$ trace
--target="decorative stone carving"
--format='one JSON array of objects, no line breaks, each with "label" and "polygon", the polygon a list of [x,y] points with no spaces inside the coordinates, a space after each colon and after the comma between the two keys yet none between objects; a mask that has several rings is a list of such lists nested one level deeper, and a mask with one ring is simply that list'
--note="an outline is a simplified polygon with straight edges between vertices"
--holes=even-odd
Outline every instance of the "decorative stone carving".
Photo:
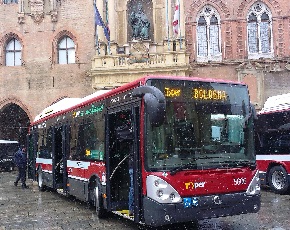
[{"label": "decorative stone carving", "polygon": [[43,12],[41,13],[36,13],[31,15],[33,20],[34,20],[34,22],[38,24],[42,22],[44,18],[44,13]]},{"label": "decorative stone carving", "polygon": [[148,60],[149,50],[148,45],[149,47],[149,44],[145,44],[142,42],[132,42],[131,45],[129,61],[130,64],[137,63],[147,62]]},{"label": "decorative stone carving", "polygon": [[38,24],[42,22],[44,17],[44,1],[42,0],[30,0],[31,16],[34,21],[34,22]]},{"label": "decorative stone carving", "polygon": [[18,14],[18,23],[20,24],[24,24],[25,20],[25,16],[23,12],[19,13]]},{"label": "decorative stone carving", "polygon": [[31,13],[32,12],[43,12],[44,10],[44,1],[42,0],[30,0]]},{"label": "decorative stone carving", "polygon": [[57,11],[52,11],[51,14],[51,21],[53,22],[57,22],[58,21],[58,17],[56,16],[58,16]]}]

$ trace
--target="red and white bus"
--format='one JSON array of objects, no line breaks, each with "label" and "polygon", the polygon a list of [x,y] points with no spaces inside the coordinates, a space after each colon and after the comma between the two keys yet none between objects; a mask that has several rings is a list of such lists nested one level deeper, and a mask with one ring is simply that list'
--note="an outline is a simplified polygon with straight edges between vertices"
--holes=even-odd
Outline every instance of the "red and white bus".
[{"label": "red and white bus", "polygon": [[107,213],[111,212],[145,225],[158,226],[201,219],[258,212],[260,208],[260,189],[259,176],[256,164],[254,142],[254,110],[250,103],[247,86],[241,83],[188,77],[158,76],[147,76],[106,92],[97,93],[82,99],[67,99],[44,110],[31,125],[29,137],[29,156],[35,156],[36,179],[40,190],[51,188],[93,204],[99,217],[105,217]]},{"label": "red and white bus", "polygon": [[257,115],[258,119],[255,126],[256,134],[256,153],[257,165],[260,172],[261,185],[269,185],[273,191],[280,194],[284,194],[289,191],[290,183],[290,94],[282,94],[284,95],[279,95],[268,98],[262,110]]}]

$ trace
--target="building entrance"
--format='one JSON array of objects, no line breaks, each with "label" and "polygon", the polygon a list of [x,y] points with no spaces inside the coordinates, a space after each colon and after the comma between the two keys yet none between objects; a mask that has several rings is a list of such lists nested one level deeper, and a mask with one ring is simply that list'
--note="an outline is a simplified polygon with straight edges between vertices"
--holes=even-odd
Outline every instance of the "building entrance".
[{"label": "building entrance", "polygon": [[28,131],[28,127],[29,123],[30,123],[29,118],[25,111],[19,106],[17,104],[11,103],[6,105],[0,109],[0,139],[17,141],[21,144],[25,144],[26,142],[26,136]]}]

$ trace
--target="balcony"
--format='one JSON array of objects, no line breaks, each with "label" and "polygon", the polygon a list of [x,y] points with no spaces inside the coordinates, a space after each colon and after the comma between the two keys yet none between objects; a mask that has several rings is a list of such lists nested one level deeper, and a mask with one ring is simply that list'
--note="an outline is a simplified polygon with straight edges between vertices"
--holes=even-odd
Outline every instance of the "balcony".
[{"label": "balcony", "polygon": [[[115,44],[111,44],[109,52],[104,44],[97,50],[97,54],[92,58],[92,68],[90,72],[90,75],[92,79],[92,87],[95,89],[107,89],[114,88],[143,76],[148,75],[166,75],[185,76],[189,74],[190,69],[189,60],[189,56],[182,47],[179,42],[165,42],[161,45],[154,44],[149,41],[141,41],[133,41],[128,44],[120,48]],[[111,54],[105,54],[106,52]]]}]

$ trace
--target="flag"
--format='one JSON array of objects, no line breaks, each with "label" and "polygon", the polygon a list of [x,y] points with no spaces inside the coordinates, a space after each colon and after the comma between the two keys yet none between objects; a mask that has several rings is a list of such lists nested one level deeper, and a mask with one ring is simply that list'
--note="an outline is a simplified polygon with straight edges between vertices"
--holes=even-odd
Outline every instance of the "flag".
[{"label": "flag", "polygon": [[174,18],[172,23],[173,27],[173,35],[176,36],[179,34],[179,19],[180,9],[179,0],[176,0],[174,15]]},{"label": "flag", "polygon": [[96,6],[96,4],[94,4],[95,12],[95,25],[97,26],[101,26],[103,27],[105,36],[108,41],[110,41],[110,32],[108,26],[106,25],[105,24],[102,19],[98,10]]}]

